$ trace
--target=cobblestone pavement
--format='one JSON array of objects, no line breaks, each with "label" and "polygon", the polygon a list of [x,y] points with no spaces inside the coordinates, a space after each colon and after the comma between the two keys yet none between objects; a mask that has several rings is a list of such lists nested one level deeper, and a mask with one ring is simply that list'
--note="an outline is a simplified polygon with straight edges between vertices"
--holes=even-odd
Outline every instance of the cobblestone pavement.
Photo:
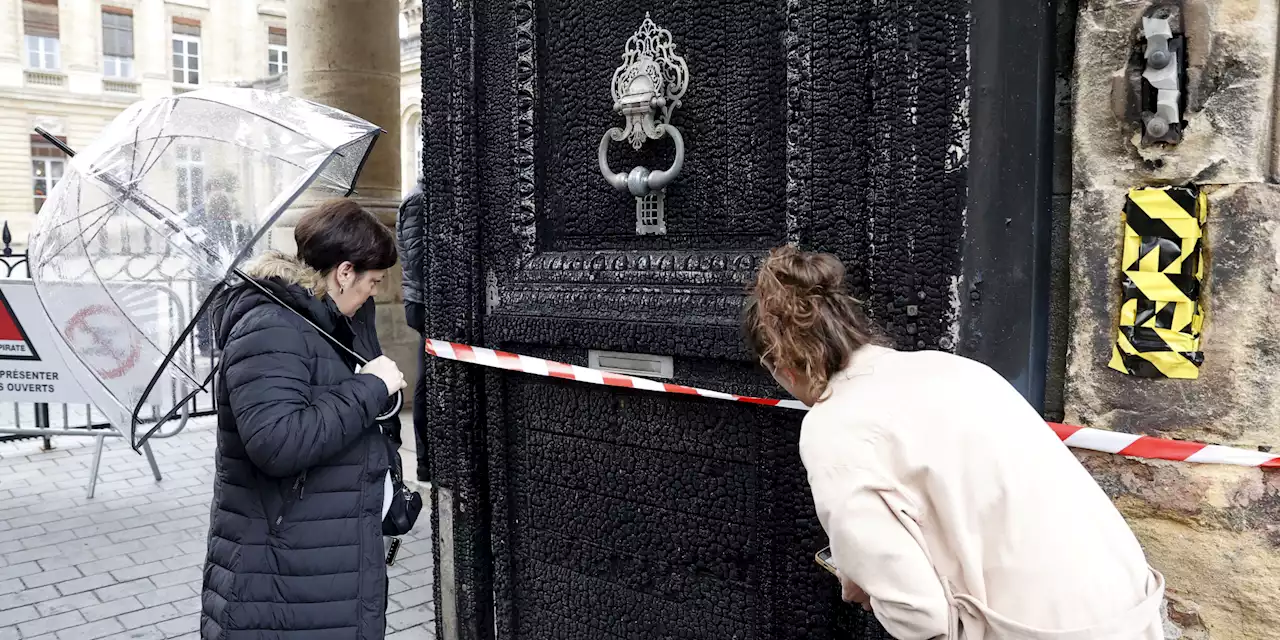
[{"label": "cobblestone pavement", "polygon": [[[121,439],[108,439],[95,499],[85,497],[95,438],[54,438],[54,451],[40,451],[40,439],[0,443],[0,640],[198,639],[200,591],[212,487],[214,432],[212,421],[201,418],[172,440],[155,440],[153,445],[164,479],[156,483],[144,457],[132,453]],[[433,615],[429,514],[424,512],[414,535],[406,537],[397,564],[391,568],[387,640],[430,640]],[[412,468],[412,452],[403,454]]]}]

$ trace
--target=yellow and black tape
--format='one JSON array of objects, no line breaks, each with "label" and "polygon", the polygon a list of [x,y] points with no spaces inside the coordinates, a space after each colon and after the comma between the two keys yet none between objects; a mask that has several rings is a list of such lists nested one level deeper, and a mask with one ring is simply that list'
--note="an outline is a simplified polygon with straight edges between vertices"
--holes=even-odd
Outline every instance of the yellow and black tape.
[{"label": "yellow and black tape", "polygon": [[1134,376],[1156,378],[1196,379],[1203,360],[1199,342],[1205,314],[1200,300],[1203,275],[1203,230],[1207,214],[1207,197],[1196,187],[1137,188],[1130,191],[1124,206],[1124,240],[1122,257],[1123,283],[1118,337],[1109,367]]}]

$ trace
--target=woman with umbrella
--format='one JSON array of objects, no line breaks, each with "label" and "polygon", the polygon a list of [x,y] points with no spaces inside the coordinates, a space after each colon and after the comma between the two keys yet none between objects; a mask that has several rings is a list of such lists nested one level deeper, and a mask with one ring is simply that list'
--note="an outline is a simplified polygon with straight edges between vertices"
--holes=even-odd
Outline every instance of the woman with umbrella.
[{"label": "woman with umbrella", "polygon": [[[244,273],[274,294],[273,298],[249,282],[230,287],[215,299],[210,312],[220,350],[217,465],[203,594],[202,637],[211,640],[305,637],[310,640],[376,640],[384,637],[387,585],[382,523],[392,495],[388,473],[395,451],[375,421],[389,398],[405,386],[404,375],[381,351],[374,328],[372,295],[398,258],[393,235],[376,217],[348,199],[326,202],[303,215],[296,227],[297,256],[269,253],[245,267]],[[320,328],[369,361],[357,374],[358,362],[335,346],[315,328]]]},{"label": "woman with umbrella", "polygon": [[[296,638],[378,640],[384,636],[387,585],[384,537],[409,532],[421,507],[421,498],[402,486],[397,453],[377,422],[397,419],[404,377],[382,353],[374,329],[372,295],[398,257],[392,232],[352,201],[331,201],[307,212],[295,226],[296,257],[272,253],[241,267],[278,220],[303,199],[351,195],[380,128],[355,116],[289,95],[217,87],[139,102],[124,111],[80,155],[44,134],[75,158],[44,206],[29,244],[29,265],[36,292],[66,354],[85,364],[77,382],[136,450],[217,379],[218,407],[217,465],[202,600],[201,636],[219,640]],[[103,276],[127,248],[110,240],[140,225],[154,231],[162,246],[152,248],[171,281],[154,281],[125,272]],[[85,358],[77,349],[75,319],[90,310],[97,314],[95,331],[106,343],[126,346],[127,357]],[[222,357],[212,373],[197,365],[189,345],[192,328],[207,315]],[[260,170],[280,178],[269,196],[241,187],[237,175]],[[156,303],[191,281],[200,294],[191,306]],[[198,157],[212,181],[205,185],[183,161]]]}]

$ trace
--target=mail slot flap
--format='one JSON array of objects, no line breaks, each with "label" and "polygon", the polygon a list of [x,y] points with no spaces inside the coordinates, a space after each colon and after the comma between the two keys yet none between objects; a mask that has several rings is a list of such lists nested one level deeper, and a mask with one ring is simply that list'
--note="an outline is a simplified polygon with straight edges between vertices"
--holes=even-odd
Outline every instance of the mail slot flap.
[{"label": "mail slot flap", "polygon": [[664,378],[668,379],[673,377],[673,360],[671,356],[604,351],[589,350],[589,367],[615,373],[652,378]]}]

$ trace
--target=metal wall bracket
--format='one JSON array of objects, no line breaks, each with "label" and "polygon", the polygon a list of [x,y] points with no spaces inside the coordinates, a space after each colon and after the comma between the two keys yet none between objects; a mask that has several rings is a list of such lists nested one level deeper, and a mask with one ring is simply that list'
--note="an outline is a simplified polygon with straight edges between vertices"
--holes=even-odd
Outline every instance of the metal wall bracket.
[{"label": "metal wall bracket", "polygon": [[1173,11],[1168,7],[1160,6],[1152,9],[1142,19],[1143,38],[1145,39],[1144,66],[1141,76],[1141,101],[1142,144],[1176,144],[1181,141],[1184,127],[1185,87],[1186,67],[1184,38],[1175,32]]}]

